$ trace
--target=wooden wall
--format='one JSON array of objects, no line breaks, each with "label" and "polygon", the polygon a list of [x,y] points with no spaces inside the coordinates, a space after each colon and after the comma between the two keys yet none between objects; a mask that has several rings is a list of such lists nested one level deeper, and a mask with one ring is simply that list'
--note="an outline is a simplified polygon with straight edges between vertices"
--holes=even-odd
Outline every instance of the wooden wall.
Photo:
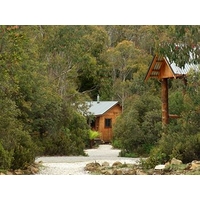
[{"label": "wooden wall", "polygon": [[[120,115],[122,111],[122,110],[121,106],[117,104],[118,105],[116,105],[110,109],[105,113],[103,115],[99,116],[98,131],[100,132],[101,136],[100,135],[101,140],[103,140],[105,142],[111,142],[113,136],[113,132],[112,129],[113,125],[116,121],[116,117]],[[111,119],[112,121],[112,127],[110,128],[105,127],[105,119]]]}]

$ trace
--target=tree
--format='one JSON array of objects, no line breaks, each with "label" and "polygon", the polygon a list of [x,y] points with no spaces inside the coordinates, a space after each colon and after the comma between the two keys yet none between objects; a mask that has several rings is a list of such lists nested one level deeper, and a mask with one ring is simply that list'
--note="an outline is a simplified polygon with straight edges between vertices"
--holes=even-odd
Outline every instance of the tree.
[{"label": "tree", "polygon": [[110,48],[107,52],[107,56],[108,62],[112,70],[113,97],[114,99],[118,99],[121,103],[123,109],[126,98],[130,96],[131,95],[130,90],[131,83],[134,79],[134,76],[138,76],[135,74],[143,72],[145,68],[145,62],[147,62],[148,58],[148,56],[144,54],[144,52],[136,47],[135,46],[133,42],[127,41],[125,40],[120,43],[114,48]]}]

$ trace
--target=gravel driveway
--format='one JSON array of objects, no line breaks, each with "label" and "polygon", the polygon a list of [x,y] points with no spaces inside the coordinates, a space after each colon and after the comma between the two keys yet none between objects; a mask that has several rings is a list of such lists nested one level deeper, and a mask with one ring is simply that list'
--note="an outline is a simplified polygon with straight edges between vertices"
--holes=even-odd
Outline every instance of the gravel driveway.
[{"label": "gravel driveway", "polygon": [[85,150],[85,153],[89,155],[87,156],[64,156],[56,157],[37,157],[36,162],[42,161],[43,165],[43,166],[38,174],[39,175],[89,175],[85,170],[84,172],[84,168],[87,163],[94,162],[98,162],[101,164],[105,161],[110,162],[108,163],[112,164],[116,161],[119,161],[123,163],[135,163],[140,159],[138,158],[132,158],[118,157],[120,150],[118,149],[113,149],[111,145],[107,144],[99,145],[100,146],[96,149],[89,149]]}]

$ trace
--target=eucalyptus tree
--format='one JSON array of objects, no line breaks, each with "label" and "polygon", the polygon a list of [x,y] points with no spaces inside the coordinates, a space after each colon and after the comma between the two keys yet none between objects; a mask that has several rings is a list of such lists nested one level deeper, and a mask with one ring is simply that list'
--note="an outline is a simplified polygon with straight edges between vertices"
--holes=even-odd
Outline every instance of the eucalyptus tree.
[{"label": "eucalyptus tree", "polygon": [[131,86],[134,81],[134,78],[138,76],[138,74],[143,73],[146,69],[149,57],[148,56],[145,52],[140,49],[136,47],[134,43],[130,41],[125,40],[121,42],[115,47],[107,49],[107,59],[112,71],[112,80],[113,94],[113,98],[118,99],[121,103],[123,108],[126,98],[132,95],[131,90],[130,91]]}]

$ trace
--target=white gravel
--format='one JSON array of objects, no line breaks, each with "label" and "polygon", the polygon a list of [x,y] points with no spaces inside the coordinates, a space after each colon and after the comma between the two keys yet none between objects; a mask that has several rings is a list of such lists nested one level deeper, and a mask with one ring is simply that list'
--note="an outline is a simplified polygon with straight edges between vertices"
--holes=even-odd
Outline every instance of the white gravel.
[{"label": "white gravel", "polygon": [[100,146],[96,149],[89,149],[85,150],[86,154],[88,154],[88,156],[74,156],[46,157],[40,157],[36,159],[36,162],[42,161],[42,166],[40,172],[36,175],[89,175],[87,171],[84,170],[84,166],[85,167],[87,163],[93,162],[97,162],[101,164],[106,161],[110,163],[111,166],[115,161],[119,161],[123,163],[133,163],[133,164],[140,160],[138,159],[140,158],[132,158],[118,157],[120,150],[118,149],[113,149],[111,145],[107,144],[99,145]]}]

